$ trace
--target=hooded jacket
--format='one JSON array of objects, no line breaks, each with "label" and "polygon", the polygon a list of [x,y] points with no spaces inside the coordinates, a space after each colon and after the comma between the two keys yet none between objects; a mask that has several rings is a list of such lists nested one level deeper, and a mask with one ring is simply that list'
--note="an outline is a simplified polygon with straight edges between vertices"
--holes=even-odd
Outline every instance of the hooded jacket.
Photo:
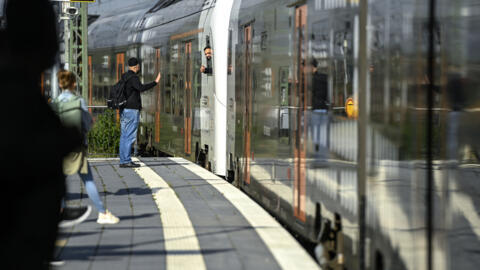
[{"label": "hooded jacket", "polygon": [[158,84],[154,81],[150,83],[143,85],[140,81],[139,77],[133,71],[129,70],[129,71],[123,74],[122,77],[123,79],[128,80],[126,84],[125,93],[127,98],[127,102],[125,108],[130,109],[135,109],[140,110],[142,109],[141,98],[140,93],[148,90],[152,88]]}]

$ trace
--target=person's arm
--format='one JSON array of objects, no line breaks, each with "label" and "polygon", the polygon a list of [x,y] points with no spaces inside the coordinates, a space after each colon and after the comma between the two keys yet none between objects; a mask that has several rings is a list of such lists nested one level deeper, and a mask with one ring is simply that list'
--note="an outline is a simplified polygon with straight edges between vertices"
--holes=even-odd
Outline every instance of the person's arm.
[{"label": "person's arm", "polygon": [[143,92],[148,90],[152,88],[157,85],[157,82],[154,81],[150,83],[144,85],[142,84],[137,76],[135,76],[130,79],[131,80],[131,84],[134,89],[140,92]]},{"label": "person's arm", "polygon": [[201,73],[208,74],[212,74],[213,70],[211,67],[206,67],[202,65],[200,69]]}]

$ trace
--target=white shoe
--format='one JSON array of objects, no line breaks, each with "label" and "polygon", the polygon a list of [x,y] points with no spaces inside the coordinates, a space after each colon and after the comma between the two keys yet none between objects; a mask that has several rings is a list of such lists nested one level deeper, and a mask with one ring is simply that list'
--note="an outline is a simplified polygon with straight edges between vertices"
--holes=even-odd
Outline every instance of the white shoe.
[{"label": "white shoe", "polygon": [[54,260],[49,262],[50,266],[61,266],[65,265],[65,261],[60,259],[54,259]]},{"label": "white shoe", "polygon": [[119,222],[120,220],[119,218],[115,216],[108,210],[107,209],[105,214],[99,213],[97,221],[97,223],[102,224],[115,224]]}]

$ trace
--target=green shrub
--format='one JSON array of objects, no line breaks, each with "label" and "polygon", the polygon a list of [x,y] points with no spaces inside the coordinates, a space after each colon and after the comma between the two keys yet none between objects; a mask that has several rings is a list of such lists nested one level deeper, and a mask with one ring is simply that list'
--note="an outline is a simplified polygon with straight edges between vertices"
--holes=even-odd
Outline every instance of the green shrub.
[{"label": "green shrub", "polygon": [[120,135],[120,124],[116,120],[116,112],[112,110],[108,109],[103,113],[96,116],[96,119],[94,124],[88,135],[88,151],[91,156],[98,156],[102,157],[115,156],[118,154]]}]

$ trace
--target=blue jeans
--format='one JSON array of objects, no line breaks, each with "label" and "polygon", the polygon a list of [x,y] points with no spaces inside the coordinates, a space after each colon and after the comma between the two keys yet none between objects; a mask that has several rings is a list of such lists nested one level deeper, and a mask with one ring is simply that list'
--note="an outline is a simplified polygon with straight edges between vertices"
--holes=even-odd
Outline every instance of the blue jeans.
[{"label": "blue jeans", "polygon": [[120,164],[124,164],[132,162],[131,157],[131,149],[132,145],[136,140],[140,114],[139,110],[133,109],[124,109],[121,114],[121,132],[119,150]]},{"label": "blue jeans", "polygon": [[[99,212],[104,214],[106,211],[102,202],[94,181],[90,165],[88,165],[88,172],[87,174],[83,174],[79,173],[79,175],[81,179],[85,186],[88,195],[91,200],[94,204],[98,211]],[[66,206],[64,201],[62,201],[62,209]]]},{"label": "blue jeans", "polygon": [[315,147],[316,152],[315,157],[323,159],[328,159],[329,157],[329,123],[330,122],[329,117],[328,111],[323,109],[316,109],[311,112],[309,128],[309,135],[311,138],[312,142]]},{"label": "blue jeans", "polygon": [[91,170],[90,165],[88,165],[88,173],[86,174],[79,174],[85,186],[88,195],[100,213],[105,213],[106,211],[102,202],[95,184]]}]

